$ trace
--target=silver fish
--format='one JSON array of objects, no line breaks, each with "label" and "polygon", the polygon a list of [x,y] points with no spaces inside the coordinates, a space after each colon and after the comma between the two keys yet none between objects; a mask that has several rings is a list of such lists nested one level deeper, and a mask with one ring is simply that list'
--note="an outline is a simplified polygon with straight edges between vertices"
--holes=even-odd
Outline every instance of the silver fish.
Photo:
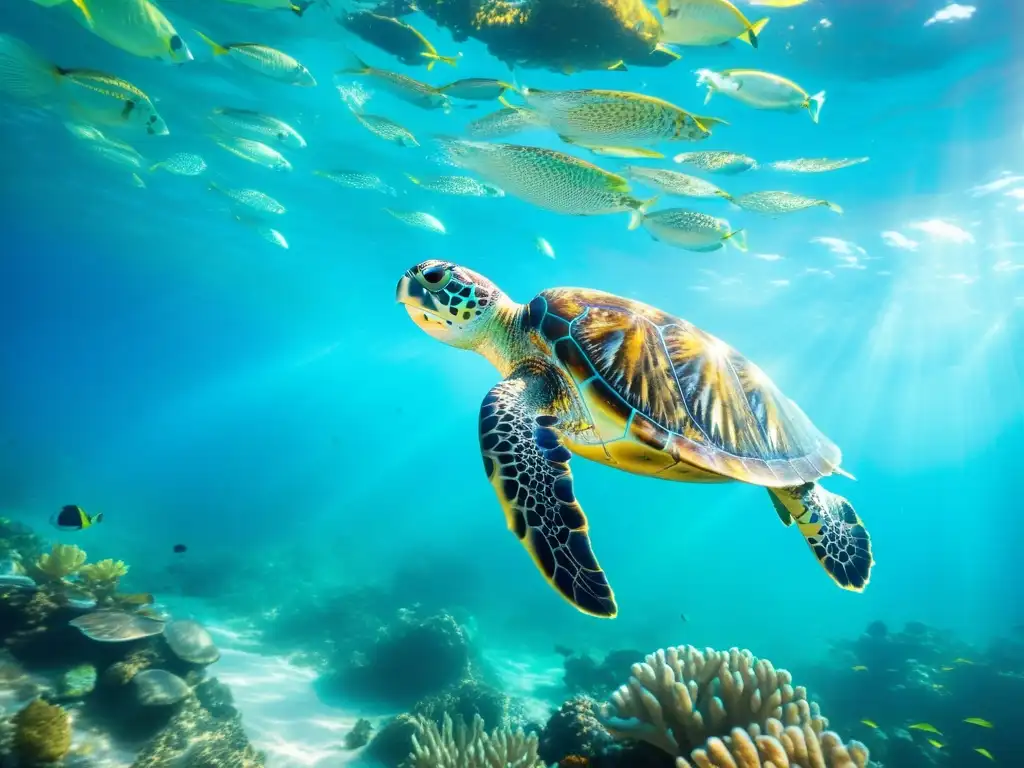
[{"label": "silver fish", "polygon": [[623,169],[624,174],[628,178],[654,188],[666,194],[680,197],[701,198],[717,198],[731,199],[731,195],[710,182],[690,175],[668,170],[639,166],[630,165]]},{"label": "silver fish", "polygon": [[394,188],[387,184],[377,175],[365,172],[345,170],[335,170],[331,171],[317,170],[313,174],[332,181],[344,187],[376,191],[391,196],[397,196]]},{"label": "silver fish", "polygon": [[803,210],[813,207],[825,207],[837,214],[842,214],[843,210],[840,206],[827,200],[811,198],[784,191],[760,191],[737,196],[733,201],[736,205],[748,211],[766,214],[778,214],[789,213]]},{"label": "silver fish", "polygon": [[630,230],[642,226],[657,240],[687,250],[698,252],[708,252],[720,249],[727,240],[741,250],[746,250],[745,239],[737,237],[743,230],[732,230],[726,220],[717,218],[701,213],[680,208],[672,208],[645,214],[634,214],[630,224]]},{"label": "silver fish", "polygon": [[269,144],[278,143],[293,149],[305,148],[307,144],[303,137],[290,125],[278,118],[251,110],[222,107],[213,110],[210,117],[211,121],[221,131],[240,138],[247,138]]}]

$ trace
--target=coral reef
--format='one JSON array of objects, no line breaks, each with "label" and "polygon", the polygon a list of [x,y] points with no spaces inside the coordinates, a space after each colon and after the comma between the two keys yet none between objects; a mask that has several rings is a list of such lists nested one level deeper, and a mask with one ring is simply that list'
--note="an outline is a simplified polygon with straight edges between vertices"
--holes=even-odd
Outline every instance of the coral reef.
[{"label": "coral reef", "polygon": [[412,714],[440,725],[445,714],[471,721],[478,716],[482,719],[486,727],[494,728],[508,725],[510,700],[504,693],[485,683],[473,680],[463,680],[439,694],[429,696],[417,702],[412,709]]},{"label": "coral reef", "polygon": [[105,559],[95,563],[81,566],[78,572],[83,588],[99,599],[106,600],[112,598],[118,586],[120,579],[128,573],[129,567],[121,560]]},{"label": "coral reef", "polygon": [[593,700],[585,696],[576,696],[563,704],[550,718],[543,732],[539,748],[539,753],[546,763],[561,762],[568,754],[591,760],[606,754],[614,745],[614,738],[604,727],[598,718],[597,705]]},{"label": "coral reef", "polygon": [[61,674],[57,692],[60,699],[79,699],[91,693],[97,684],[98,674],[94,665],[87,663],[72,667]]},{"label": "coral reef", "polygon": [[819,713],[816,705],[808,702],[805,688],[791,686],[791,677],[787,671],[775,669],[769,661],[756,659],[750,652],[733,648],[729,651],[699,650],[691,646],[680,646],[648,655],[644,663],[634,664],[629,682],[612,695],[610,704],[602,713],[605,727],[616,737],[643,740],[672,755],[685,756],[705,743],[709,738],[726,736],[733,728],[764,730],[769,719],[778,719],[787,725],[808,726],[820,734],[829,724]]},{"label": "coral reef", "polygon": [[635,659],[644,655],[639,651],[623,650],[609,652],[603,661],[599,663],[586,653],[571,653],[565,657],[564,663],[565,673],[564,680],[566,688],[571,694],[581,693],[596,698],[605,698],[619,686],[619,681],[628,676]]},{"label": "coral reef", "polygon": [[13,719],[14,730],[13,739],[14,753],[23,764],[30,766],[57,762],[64,758],[71,748],[71,726],[67,712],[59,706],[48,704],[38,697],[16,714]]},{"label": "coral reef", "polygon": [[504,729],[496,729],[489,734],[485,729],[483,721],[479,716],[474,718],[471,725],[467,727],[461,717],[454,721],[446,713],[441,728],[431,720],[418,719],[419,732],[413,735],[413,752],[409,755],[408,768],[534,768],[541,765],[537,752],[538,740],[535,734],[528,735],[521,729],[514,732]]},{"label": "coral reef", "polygon": [[397,766],[403,762],[409,755],[412,748],[412,737],[419,732],[419,720],[411,714],[403,713],[389,720],[377,733],[372,739],[367,747],[366,754],[379,764],[390,767]]},{"label": "coral reef", "polygon": [[712,768],[718,767],[741,768],[864,768],[868,765],[868,752],[864,746],[856,742],[846,745],[833,732],[817,733],[811,725],[785,727],[777,719],[768,719],[766,723],[766,735],[751,734],[740,728],[734,728],[725,739],[711,737],[704,747],[694,750],[689,761],[682,757],[677,760],[677,768]]},{"label": "coral reef", "polygon": [[54,544],[50,553],[41,555],[35,564],[35,570],[44,578],[57,581],[63,580],[78,573],[86,561],[86,553],[75,545]]},{"label": "coral reef", "polygon": [[420,618],[415,611],[400,611],[397,619],[379,630],[375,641],[363,652],[350,652],[337,671],[337,686],[395,703],[408,705],[426,696],[439,693],[446,688],[472,676],[469,641],[464,630],[450,614],[443,612]]},{"label": "coral reef", "polygon": [[44,542],[27,525],[0,516],[0,560],[13,560],[30,563],[34,562],[43,554],[45,547]]},{"label": "coral reef", "polygon": [[168,724],[142,751],[131,768],[166,768],[170,766],[181,765],[190,768],[256,768],[265,765],[265,756],[253,749],[244,733],[239,716],[218,718],[201,706],[196,697],[189,697],[181,704],[181,708]]},{"label": "coral reef", "polygon": [[344,745],[346,749],[357,749],[363,747],[369,742],[373,729],[372,725],[368,719],[360,718],[346,735],[344,739]]}]

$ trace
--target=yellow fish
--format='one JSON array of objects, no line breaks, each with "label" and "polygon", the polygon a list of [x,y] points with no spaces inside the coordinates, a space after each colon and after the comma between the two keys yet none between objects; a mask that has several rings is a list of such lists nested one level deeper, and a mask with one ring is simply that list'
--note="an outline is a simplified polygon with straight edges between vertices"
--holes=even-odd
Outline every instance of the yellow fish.
[{"label": "yellow fish", "polygon": [[934,690],[942,690],[946,687],[942,684],[938,683],[933,683],[932,686]]},{"label": "yellow fish", "polygon": [[868,727],[874,729],[878,728],[877,723],[871,720],[864,719],[864,720],[859,721]]},{"label": "yellow fish", "polygon": [[940,731],[932,725],[928,723],[917,723],[912,725],[908,726],[908,730],[916,730],[929,733],[933,733],[938,735],[942,735]]},{"label": "yellow fish", "polygon": [[[80,10],[91,26],[92,22],[92,17],[89,9],[84,0],[70,0]],[[37,4],[46,7],[54,7],[63,4],[69,0],[33,0]]]},{"label": "yellow fish", "polygon": [[852,671],[858,672],[867,671],[868,667],[864,665],[859,665],[851,667]]},{"label": "yellow fish", "polygon": [[312,0],[300,0],[296,2],[292,2],[292,0],[226,0],[224,1],[264,10],[289,10],[299,16],[300,18],[312,3]]},{"label": "yellow fish", "polygon": [[788,8],[800,6],[808,2],[808,0],[748,0],[748,4],[754,6],[760,6],[780,8]]},{"label": "yellow fish", "polygon": [[658,0],[657,6],[662,18],[661,43],[696,46],[718,46],[737,38],[757,48],[759,35],[770,19],[764,18],[752,23],[730,0]]},{"label": "yellow fish", "polygon": [[928,742],[930,745],[937,749],[942,749],[944,746],[944,744],[934,739],[929,739]]},{"label": "yellow fish", "polygon": [[973,665],[975,663],[971,660],[963,657],[959,657],[954,660],[954,664]]},{"label": "yellow fish", "polygon": [[951,671],[955,669],[955,667],[951,666],[943,666],[940,671],[947,672]]},{"label": "yellow fish", "polygon": [[963,722],[985,728],[994,728],[994,724],[989,721],[981,718],[974,717],[966,718]]},{"label": "yellow fish", "polygon": [[276,49],[256,43],[218,43],[204,34],[196,30],[201,39],[210,46],[215,57],[225,55],[250,69],[272,79],[298,86],[311,87],[317,84],[315,79],[306,67],[289,55]]},{"label": "yellow fish", "polygon": [[89,0],[88,12],[77,2],[64,4],[80,24],[111,45],[138,57],[159,59],[172,63],[184,63],[193,60],[191,52],[169,19],[150,0]]},{"label": "yellow fish", "polygon": [[994,762],[995,760],[994,756],[987,749],[983,748],[975,748],[974,751],[983,756]]}]

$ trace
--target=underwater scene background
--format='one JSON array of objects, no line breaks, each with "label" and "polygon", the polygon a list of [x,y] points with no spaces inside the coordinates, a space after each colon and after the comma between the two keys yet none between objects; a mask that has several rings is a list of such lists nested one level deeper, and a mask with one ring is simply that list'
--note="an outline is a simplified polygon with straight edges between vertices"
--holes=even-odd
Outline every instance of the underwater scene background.
[{"label": "underwater scene background", "polygon": [[[115,118],[100,135],[132,145],[139,162],[97,151],[80,127],[99,122],[58,95],[27,100],[0,49],[0,329],[0,638],[0,765],[161,766],[667,766],[826,766],[1024,766],[1024,603],[1021,459],[1024,449],[1024,54],[1017,34],[1024,12],[1016,0],[978,0],[977,7],[924,0],[814,0],[792,7],[737,6],[751,20],[771,16],[757,44],[679,45],[669,66],[616,66],[615,35],[647,34],[640,4],[599,4],[622,28],[585,23],[588,4],[555,1],[365,5],[313,2],[299,14],[237,0],[161,0],[157,4],[192,53],[182,65],[134,54],[90,31],[72,3],[2,2],[0,30],[60,66],[108,72],[142,89],[169,129],[157,136]],[[764,490],[747,484],[666,483],[574,459],[575,490],[620,611],[611,622],[580,613],[548,586],[513,535],[482,469],[476,424],[482,399],[502,377],[486,359],[429,340],[394,299],[405,270],[431,258],[482,273],[517,303],[559,285],[608,291],[686,319],[752,359],[843,452],[843,471],[823,484],[850,500],[870,532],[876,566],[863,593],[838,589],[779,518]],[[680,206],[730,220],[748,249],[682,250],[615,215],[560,215],[515,196],[444,196],[408,179],[467,173],[447,163],[434,137],[466,137],[467,126],[503,104],[453,99],[448,109],[421,110],[369,79],[337,72],[355,53],[371,66],[439,86],[470,76],[508,81],[507,102],[526,110],[517,90],[609,89],[644,94],[721,120],[704,140],[659,144],[663,158],[599,155],[538,123],[500,141],[558,150],[618,174],[631,164],[692,172],[737,195],[779,189],[840,205],[768,217],[720,200],[658,199],[651,210]],[[757,110],[722,92],[706,104],[694,70],[741,67],[777,73],[826,98],[817,124],[805,112]],[[292,168],[279,172],[224,151],[209,116],[223,106],[275,115],[303,135],[304,148],[278,147]],[[368,9],[412,24],[446,61],[404,63],[337,22]],[[315,88],[276,82],[217,54],[195,30],[220,42],[251,41],[289,52],[317,79]],[[543,4],[578,32],[552,43],[528,25],[485,39],[465,33],[475,12],[520,14]],[[678,151],[742,152],[759,166],[736,175],[711,175],[671,162]],[[799,158],[870,158],[826,173],[784,173],[769,164]],[[286,207],[282,214],[244,210],[217,189],[258,189]],[[418,138],[405,147],[367,129],[355,113],[385,116]],[[376,175],[385,189],[346,188],[313,172],[343,169]],[[103,519],[69,531],[52,523],[66,504]],[[443,234],[396,219],[383,208],[426,213],[443,223]],[[91,0],[94,17],[137,10],[145,0]],[[202,157],[203,170],[160,167],[180,153]],[[539,59],[510,67],[503,52],[534,46]],[[461,749],[444,716],[466,720]],[[633,180],[638,199],[658,194]]]}]

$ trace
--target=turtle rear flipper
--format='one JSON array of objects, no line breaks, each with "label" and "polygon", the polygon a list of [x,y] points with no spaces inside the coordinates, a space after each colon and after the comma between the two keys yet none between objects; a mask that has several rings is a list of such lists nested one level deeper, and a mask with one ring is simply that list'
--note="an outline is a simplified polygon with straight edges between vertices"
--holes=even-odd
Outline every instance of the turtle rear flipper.
[{"label": "turtle rear flipper", "polygon": [[768,489],[777,513],[786,525],[794,519],[816,558],[833,580],[844,589],[861,592],[869,582],[871,569],[874,564],[870,536],[851,504],[843,497],[829,492],[816,483],[808,483],[800,486]]},{"label": "turtle rear flipper", "polygon": [[543,371],[536,370],[536,364],[521,366],[506,379],[491,389],[482,404],[479,417],[479,436],[485,470],[504,510],[508,525],[525,547],[548,583],[582,612],[599,617],[612,618],[618,613],[614,595],[592,550],[586,517],[574,494],[569,462],[571,454],[562,444],[558,428],[559,418],[552,413],[555,387]]}]

